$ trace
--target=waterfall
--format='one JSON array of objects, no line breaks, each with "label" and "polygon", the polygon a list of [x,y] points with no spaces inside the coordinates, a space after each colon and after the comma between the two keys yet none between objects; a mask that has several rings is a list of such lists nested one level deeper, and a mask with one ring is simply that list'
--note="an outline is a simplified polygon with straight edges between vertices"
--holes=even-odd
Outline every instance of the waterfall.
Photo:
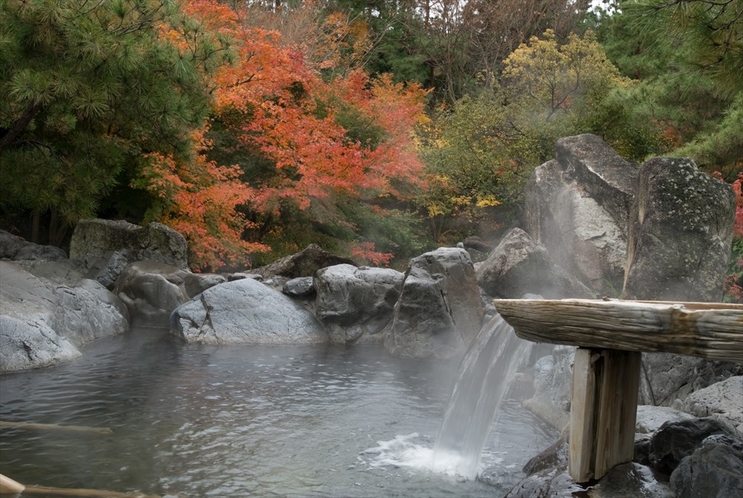
[{"label": "waterfall", "polygon": [[482,452],[497,410],[518,367],[530,352],[531,343],[518,338],[511,327],[500,315],[496,315],[479,332],[468,349],[461,363],[434,449],[434,468],[446,468],[454,462],[456,474],[472,479],[476,477]]}]

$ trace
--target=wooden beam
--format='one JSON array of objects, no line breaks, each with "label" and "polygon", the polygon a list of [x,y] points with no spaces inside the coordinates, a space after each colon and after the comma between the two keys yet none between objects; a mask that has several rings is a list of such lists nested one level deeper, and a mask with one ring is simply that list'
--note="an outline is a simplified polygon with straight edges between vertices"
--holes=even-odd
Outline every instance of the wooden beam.
[{"label": "wooden beam", "polygon": [[613,466],[632,461],[634,454],[634,441],[638,396],[641,368],[641,353],[613,350],[602,350],[601,355],[603,362],[600,374],[600,387],[598,395],[594,478],[598,479],[604,476]]},{"label": "wooden beam", "polygon": [[517,336],[530,341],[596,348],[641,352],[668,352],[724,361],[743,362],[743,305],[719,303],[681,303],[575,299],[553,300],[516,299],[510,300],[498,299],[493,301],[497,310],[514,329]]},{"label": "wooden beam", "polygon": [[602,350],[579,348],[575,354],[573,372],[569,453],[569,474],[576,482],[583,483],[603,477],[613,466],[633,460],[634,453],[634,439],[641,364],[641,353],[615,350]]},{"label": "wooden beam", "polygon": [[82,432],[95,433],[103,435],[108,435],[113,434],[113,429],[106,427],[94,427],[70,425],[48,424],[27,422],[7,421],[0,421],[0,427],[7,427],[26,430],[59,430],[77,432]]},{"label": "wooden beam", "polygon": [[595,408],[596,380],[595,370],[593,364],[599,355],[590,349],[580,348],[575,351],[572,381],[572,394],[570,416],[569,455],[569,474],[575,481],[580,483],[587,482],[593,478],[595,439],[595,424],[596,412]]}]

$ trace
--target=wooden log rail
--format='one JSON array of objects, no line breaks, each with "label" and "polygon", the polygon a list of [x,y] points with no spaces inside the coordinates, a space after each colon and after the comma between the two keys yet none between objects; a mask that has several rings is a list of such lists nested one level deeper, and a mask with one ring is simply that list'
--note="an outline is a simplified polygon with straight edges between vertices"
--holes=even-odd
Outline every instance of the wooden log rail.
[{"label": "wooden log rail", "polygon": [[642,352],[668,352],[724,361],[743,362],[743,305],[711,303],[567,299],[563,300],[497,299],[494,304],[498,312],[514,329],[517,336],[528,341],[577,346],[573,368],[569,452],[569,474],[578,483],[602,478],[613,466],[633,460],[635,430]]}]

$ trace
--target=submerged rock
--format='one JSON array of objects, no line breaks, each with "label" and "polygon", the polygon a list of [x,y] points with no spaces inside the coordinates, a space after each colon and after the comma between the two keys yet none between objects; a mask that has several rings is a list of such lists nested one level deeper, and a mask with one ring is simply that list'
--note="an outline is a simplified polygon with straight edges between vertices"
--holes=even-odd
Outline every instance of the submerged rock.
[{"label": "submerged rock", "polygon": [[327,342],[328,337],[321,323],[309,312],[283,294],[253,279],[242,279],[217,285],[206,290],[191,300],[175,309],[170,320],[171,333],[188,342],[215,344],[245,343],[250,344],[301,344]]}]

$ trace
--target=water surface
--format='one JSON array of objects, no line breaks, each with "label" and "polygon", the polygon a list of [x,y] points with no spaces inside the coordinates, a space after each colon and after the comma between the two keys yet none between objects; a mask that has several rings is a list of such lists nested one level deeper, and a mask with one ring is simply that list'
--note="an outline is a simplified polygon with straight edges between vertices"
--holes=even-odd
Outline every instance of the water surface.
[{"label": "water surface", "polygon": [[195,497],[288,496],[409,497],[500,496],[520,478],[521,465],[552,442],[555,433],[519,407],[518,400],[507,400],[485,445],[481,467],[497,467],[501,482],[496,486],[431,470],[430,459],[457,366],[456,362],[394,358],[379,346],[304,345],[300,346],[220,346],[186,345],[160,332],[136,330],[122,336],[101,340],[89,346],[80,360],[53,368],[0,376],[0,420],[112,428],[113,436],[51,430],[34,431],[0,427],[0,468],[3,474],[25,484],[102,489]]}]

